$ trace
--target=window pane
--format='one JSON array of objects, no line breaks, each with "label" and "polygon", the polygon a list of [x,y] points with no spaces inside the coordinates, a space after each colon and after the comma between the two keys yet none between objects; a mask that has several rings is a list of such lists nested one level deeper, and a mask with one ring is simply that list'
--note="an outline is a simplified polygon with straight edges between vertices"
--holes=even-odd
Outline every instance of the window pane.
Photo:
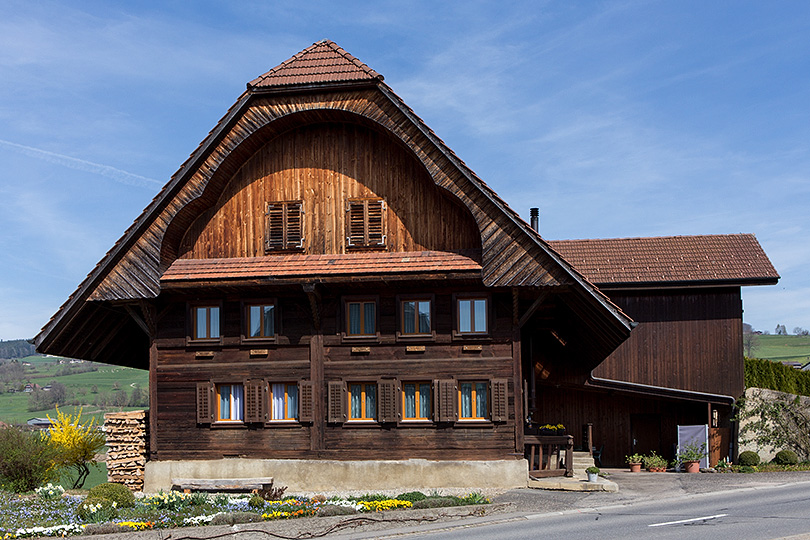
[{"label": "window pane", "polygon": [[479,299],[474,301],[474,311],[475,315],[474,332],[487,332],[487,327],[486,320],[487,316],[486,299]]},{"label": "window pane", "polygon": [[267,305],[263,306],[264,314],[264,337],[273,337],[275,334],[275,305]]},{"label": "window pane", "polygon": [[419,317],[419,333],[430,333],[431,329],[430,314],[430,301],[418,301]]},{"label": "window pane", "polygon": [[476,417],[481,418],[487,417],[487,392],[486,383],[475,383],[476,391]]},{"label": "window pane", "polygon": [[223,385],[219,387],[220,400],[219,411],[219,420],[226,420],[231,418],[231,407],[230,409],[231,399],[230,401],[231,387],[228,385]]},{"label": "window pane", "polygon": [[368,335],[372,335],[376,333],[375,326],[375,309],[376,305],[375,302],[365,302],[364,305],[364,334]]},{"label": "window pane", "polygon": [[361,307],[360,303],[349,303],[349,327],[348,331],[349,335],[358,335],[362,333],[361,328]]},{"label": "window pane", "polygon": [[362,418],[362,405],[361,384],[352,384],[350,387],[350,406],[351,404],[350,418]]},{"label": "window pane", "polygon": [[415,322],[415,317],[416,303],[412,301],[404,301],[402,305],[403,305],[403,333],[407,334],[411,334],[416,333]]},{"label": "window pane", "polygon": [[471,326],[472,316],[471,311],[472,305],[472,301],[468,300],[459,300],[458,306],[459,312],[459,332],[465,333],[472,331],[472,324]]},{"label": "window pane", "polygon": [[219,307],[211,307],[208,308],[210,316],[210,335],[207,337],[214,338],[220,338],[220,318]]},{"label": "window pane", "polygon": [[232,385],[232,411],[231,420],[243,420],[243,385]]},{"label": "window pane", "polygon": [[430,384],[419,384],[419,416],[422,418],[430,418],[431,410],[431,401]]},{"label": "window pane", "polygon": [[287,410],[286,419],[298,419],[298,385],[292,384],[287,386]]},{"label": "window pane", "polygon": [[261,337],[261,306],[249,306],[249,337]]},{"label": "window pane", "polygon": [[461,399],[460,416],[463,418],[472,418],[472,383],[461,383]]},{"label": "window pane", "polygon": [[193,336],[197,339],[203,339],[208,337],[207,332],[207,308],[199,307],[195,308],[196,322],[195,336]]},{"label": "window pane", "polygon": [[403,384],[404,402],[404,414],[405,418],[416,418],[416,384]]},{"label": "window pane", "polygon": [[275,383],[271,385],[272,403],[271,419],[276,420],[284,419],[284,384]]},{"label": "window pane", "polygon": [[365,385],[366,393],[366,397],[365,418],[372,419],[376,418],[376,385],[371,384]]}]

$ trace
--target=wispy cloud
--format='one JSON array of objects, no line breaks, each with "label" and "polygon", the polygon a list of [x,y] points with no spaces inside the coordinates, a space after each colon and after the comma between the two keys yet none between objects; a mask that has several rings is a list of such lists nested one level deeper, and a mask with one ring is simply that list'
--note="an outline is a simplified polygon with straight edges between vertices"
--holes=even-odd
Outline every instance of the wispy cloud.
[{"label": "wispy cloud", "polygon": [[120,183],[145,188],[152,190],[163,185],[160,181],[124,171],[111,166],[101,164],[53,152],[0,139],[0,145],[31,157],[73,169],[103,176]]}]

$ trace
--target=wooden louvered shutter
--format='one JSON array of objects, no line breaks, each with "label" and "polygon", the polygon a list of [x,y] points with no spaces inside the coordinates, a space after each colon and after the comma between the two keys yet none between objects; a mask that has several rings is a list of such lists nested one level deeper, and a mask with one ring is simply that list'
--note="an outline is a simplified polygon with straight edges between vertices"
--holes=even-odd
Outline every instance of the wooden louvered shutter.
[{"label": "wooden louvered shutter", "polygon": [[312,381],[299,381],[299,422],[314,422],[314,386]]},{"label": "wooden louvered shutter", "polygon": [[267,399],[267,386],[264,380],[258,379],[244,381],[245,405],[245,423],[263,423],[267,421],[267,412],[268,408]]},{"label": "wooden louvered shutter", "polygon": [[267,251],[272,250],[284,249],[285,245],[284,223],[285,213],[283,203],[269,203],[267,207],[266,217],[265,248]]},{"label": "wooden louvered shutter", "polygon": [[362,246],[366,245],[365,240],[365,201],[359,200],[348,200],[347,217],[347,246]]},{"label": "wooden louvered shutter", "polygon": [[303,247],[304,234],[303,231],[303,211],[301,202],[291,202],[286,203],[285,214],[285,247],[288,249],[294,249]]},{"label": "wooden louvered shutter", "polygon": [[337,381],[330,381],[328,384],[328,408],[327,421],[330,423],[344,423],[347,419],[346,387],[343,382]]},{"label": "wooden louvered shutter", "polygon": [[490,384],[491,404],[491,420],[494,422],[506,422],[508,419],[508,397],[507,390],[508,384],[506,379],[493,379]]},{"label": "wooden louvered shutter", "polygon": [[396,422],[398,420],[397,409],[397,384],[395,380],[380,380],[377,385],[378,391],[379,422],[384,423]]},{"label": "wooden louvered shutter", "polygon": [[214,420],[214,412],[215,400],[213,395],[214,393],[214,389],[212,383],[208,382],[199,382],[196,387],[196,397],[197,419],[197,424],[211,424]]},{"label": "wooden louvered shutter", "polygon": [[383,245],[385,241],[384,218],[384,202],[381,200],[370,200],[366,202],[367,217],[366,222],[367,224],[366,245],[371,246],[378,246]]},{"label": "wooden louvered shutter", "polygon": [[456,381],[452,379],[446,380],[434,380],[434,419],[438,422],[455,422],[457,419],[457,388]]}]

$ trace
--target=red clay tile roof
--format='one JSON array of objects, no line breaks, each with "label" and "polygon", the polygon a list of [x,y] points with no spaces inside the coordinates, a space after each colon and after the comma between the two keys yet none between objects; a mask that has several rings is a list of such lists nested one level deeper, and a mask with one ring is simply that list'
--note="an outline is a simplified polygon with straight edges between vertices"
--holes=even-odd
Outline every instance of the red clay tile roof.
[{"label": "red clay tile roof", "polygon": [[264,88],[282,86],[358,81],[370,81],[383,80],[383,76],[376,72],[333,42],[328,40],[323,40],[312,45],[249,83],[248,88]]},{"label": "red clay tile roof", "polygon": [[750,234],[716,235],[549,241],[550,246],[594,284],[601,287],[620,284],[706,282],[722,282],[740,284],[774,284],[780,277],[754,236]]},{"label": "red clay tile roof", "polygon": [[161,282],[167,284],[185,281],[198,281],[253,279],[278,279],[374,275],[387,274],[439,273],[456,272],[481,272],[481,264],[472,259],[457,253],[430,251],[416,252],[368,252],[344,254],[309,255],[301,254],[275,255],[251,258],[177,259],[162,276]]}]

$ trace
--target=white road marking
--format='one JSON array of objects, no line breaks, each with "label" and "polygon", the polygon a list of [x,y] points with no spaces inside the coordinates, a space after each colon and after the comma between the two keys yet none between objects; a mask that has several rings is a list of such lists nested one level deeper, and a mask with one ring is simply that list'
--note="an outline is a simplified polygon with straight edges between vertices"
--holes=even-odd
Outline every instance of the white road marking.
[{"label": "white road marking", "polygon": [[719,515],[707,516],[681,520],[675,521],[652,524],[648,525],[650,527],[654,527],[670,525],[680,524],[698,521],[704,521],[708,520],[715,519],[727,516],[729,514],[717,514]]}]

